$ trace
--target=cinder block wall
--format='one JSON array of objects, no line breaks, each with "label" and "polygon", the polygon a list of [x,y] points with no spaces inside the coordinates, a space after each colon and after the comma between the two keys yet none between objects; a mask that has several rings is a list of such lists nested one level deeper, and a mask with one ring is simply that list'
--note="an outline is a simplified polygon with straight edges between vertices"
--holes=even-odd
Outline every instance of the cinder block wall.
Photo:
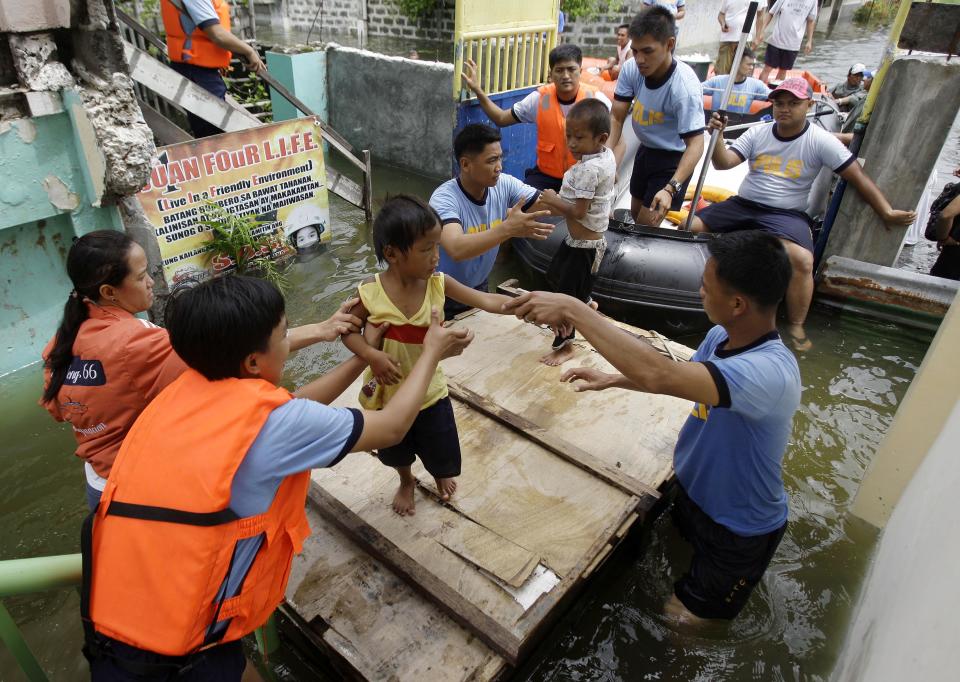
[{"label": "cinder block wall", "polygon": [[452,64],[411,60],[330,44],[327,53],[327,79],[330,96],[328,103],[331,125],[357,148],[371,150],[374,159],[446,179],[450,175],[455,106],[451,93]]}]

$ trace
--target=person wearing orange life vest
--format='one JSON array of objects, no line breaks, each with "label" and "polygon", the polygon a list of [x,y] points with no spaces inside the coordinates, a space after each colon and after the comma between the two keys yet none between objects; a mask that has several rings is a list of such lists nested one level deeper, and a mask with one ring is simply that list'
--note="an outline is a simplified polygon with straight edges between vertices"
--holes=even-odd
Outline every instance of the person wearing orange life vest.
[{"label": "person wearing orange life vest", "polygon": [[84,572],[81,605],[87,655],[93,680],[239,682],[245,663],[239,639],[263,624],[283,598],[292,560],[310,531],[304,510],[311,469],[336,465],[348,452],[367,451],[397,444],[412,425],[440,359],[458,354],[472,341],[472,331],[442,327],[436,310],[423,342],[423,353],[389,404],[376,412],[328,407],[360,374],[367,364],[355,357],[292,394],[278,386],[289,351],[283,296],[270,284],[257,278],[230,276],[210,280],[179,295],[166,315],[172,347],[189,368],[145,409],[124,440],[99,505],[84,523],[82,538]]},{"label": "person wearing orange life vest", "polygon": [[612,106],[608,98],[593,87],[580,83],[582,52],[576,45],[564,44],[554,48],[548,55],[551,82],[532,92],[506,111],[492,101],[479,84],[476,65],[472,60],[465,60],[462,78],[467,87],[476,94],[482,109],[495,124],[502,127],[523,123],[534,123],[537,127],[537,164],[525,172],[525,182],[536,189],[561,191],[563,174],[576,162],[566,146],[565,119],[568,111],[577,102],[587,97],[594,97],[604,102],[608,109]]},{"label": "person wearing orange life vest", "polygon": [[[225,99],[226,86],[221,75],[222,71],[229,69],[232,53],[236,53],[244,59],[249,70],[258,73],[266,69],[256,49],[231,33],[230,6],[227,0],[161,0],[161,13],[164,25],[169,58],[173,69],[220,99]],[[194,137],[204,137],[221,133],[219,128],[188,111],[188,119]]]}]

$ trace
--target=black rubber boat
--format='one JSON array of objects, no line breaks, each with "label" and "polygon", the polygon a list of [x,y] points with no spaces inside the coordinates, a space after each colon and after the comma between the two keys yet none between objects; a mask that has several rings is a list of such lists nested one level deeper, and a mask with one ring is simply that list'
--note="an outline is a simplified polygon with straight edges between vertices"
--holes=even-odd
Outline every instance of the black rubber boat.
[{"label": "black rubber boat", "polygon": [[[670,229],[639,226],[611,219],[609,229],[605,234],[607,250],[593,289],[593,295],[603,313],[620,320],[658,331],[669,336],[706,330],[711,326],[703,310],[699,292],[704,265],[708,256],[706,243],[715,237]],[[554,253],[567,233],[565,222],[560,220],[548,240],[512,240],[514,250],[525,266],[541,275],[545,273]]]}]

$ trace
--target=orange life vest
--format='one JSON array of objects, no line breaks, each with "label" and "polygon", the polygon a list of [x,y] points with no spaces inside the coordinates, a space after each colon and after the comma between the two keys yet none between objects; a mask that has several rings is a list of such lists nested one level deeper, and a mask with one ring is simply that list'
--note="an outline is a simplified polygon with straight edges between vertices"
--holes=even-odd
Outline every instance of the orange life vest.
[{"label": "orange life vest", "polygon": [[[161,0],[161,13],[164,25],[169,58],[173,61],[217,69],[228,68],[233,53],[214,44],[200,28],[196,28],[189,36],[185,34],[181,21],[181,15],[187,13],[178,9],[171,0]],[[229,32],[231,27],[230,16],[230,6],[227,0],[210,0],[222,27]]]},{"label": "orange life vest", "polygon": [[[568,168],[575,164],[575,160],[567,148],[565,136],[565,117],[562,112],[555,85],[551,83],[540,87],[537,91],[541,94],[537,115],[537,166],[542,173],[560,179]],[[594,87],[581,83],[574,102],[578,102],[588,97],[594,97],[596,92]]]},{"label": "orange life vest", "polygon": [[[90,592],[88,617],[97,633],[155,653],[179,657],[211,645],[237,640],[263,624],[283,599],[292,560],[310,531],[304,510],[309,482],[309,471],[290,476],[283,480],[267,513],[240,519],[229,507],[233,477],[270,413],[292,398],[288,392],[260,379],[229,379],[212,382],[190,368],[149,405],[134,424],[120,450],[93,521],[92,540],[88,538],[92,568],[84,572]],[[237,596],[216,598],[229,571],[237,541],[262,535],[263,541]],[[230,622],[216,637],[210,631],[212,622]]]}]

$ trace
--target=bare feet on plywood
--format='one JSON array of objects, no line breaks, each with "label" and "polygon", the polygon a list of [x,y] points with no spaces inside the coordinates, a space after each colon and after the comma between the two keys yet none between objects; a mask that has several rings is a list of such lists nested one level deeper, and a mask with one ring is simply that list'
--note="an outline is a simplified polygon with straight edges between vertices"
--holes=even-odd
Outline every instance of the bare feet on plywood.
[{"label": "bare feet on plywood", "polygon": [[540,362],[549,366],[558,366],[571,359],[575,355],[575,350],[572,343],[568,343],[568,344],[557,350],[552,351],[546,355],[540,358]]},{"label": "bare feet on plywood", "polygon": [[393,499],[392,507],[394,512],[401,516],[411,516],[415,515],[415,501],[414,497],[415,485],[415,479],[412,478],[401,482]]},{"label": "bare feet on plywood", "polygon": [[457,489],[457,483],[456,478],[451,477],[447,478],[439,478],[435,477],[435,484],[440,497],[444,501],[449,501],[455,493]]}]

